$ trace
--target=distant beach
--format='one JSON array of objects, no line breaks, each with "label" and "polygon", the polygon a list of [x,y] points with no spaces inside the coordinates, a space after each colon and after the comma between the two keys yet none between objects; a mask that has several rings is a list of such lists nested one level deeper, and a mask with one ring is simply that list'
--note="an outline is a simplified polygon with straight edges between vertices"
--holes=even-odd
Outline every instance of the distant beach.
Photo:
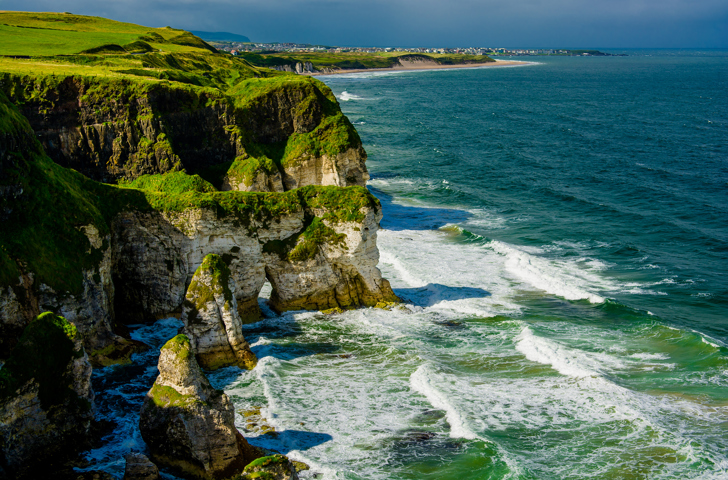
[{"label": "distant beach", "polygon": [[529,64],[533,62],[509,60],[496,60],[493,62],[470,64],[444,65],[433,62],[409,62],[405,65],[387,68],[355,69],[342,69],[337,71],[327,72],[321,72],[307,73],[306,75],[314,76],[333,75],[356,73],[398,71],[430,70],[441,69],[476,68],[489,67],[516,66]]}]

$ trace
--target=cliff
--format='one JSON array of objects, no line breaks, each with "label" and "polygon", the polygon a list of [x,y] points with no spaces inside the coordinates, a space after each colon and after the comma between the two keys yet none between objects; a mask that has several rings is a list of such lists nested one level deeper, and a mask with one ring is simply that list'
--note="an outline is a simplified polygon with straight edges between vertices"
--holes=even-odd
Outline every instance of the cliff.
[{"label": "cliff", "polygon": [[[131,180],[142,175],[179,171],[200,174],[221,189],[251,191],[282,191],[313,184],[343,186],[364,185],[368,177],[365,165],[366,156],[356,131],[339,109],[335,99],[328,87],[313,79],[287,75],[269,78],[249,78],[238,81],[233,87],[214,88],[185,83],[152,81],[142,77],[96,78],[74,75],[23,75],[0,74],[0,87],[27,119],[50,158],[59,165],[72,168],[95,180],[114,183],[122,179]],[[182,65],[209,61],[214,55],[161,55],[145,54],[150,64]]]},{"label": "cliff", "polygon": [[12,478],[38,478],[37,474],[47,472],[62,465],[67,457],[88,446],[90,425],[94,415],[94,393],[91,387],[91,367],[81,344],[77,329],[63,318],[50,313],[44,313],[28,325],[9,359],[0,372],[0,477],[3,471]]},{"label": "cliff", "polygon": [[[241,323],[259,319],[258,294],[267,280],[273,288],[270,304],[275,310],[351,308],[398,300],[377,268],[376,234],[381,216],[381,204],[366,189],[365,154],[356,131],[342,113],[331,91],[317,80],[256,68],[244,61],[219,54],[188,32],[114,23],[115,32],[97,32],[110,21],[67,14],[31,14],[0,12],[0,18],[21,23],[5,25],[19,34],[30,29],[75,32],[56,50],[71,49],[78,38],[87,48],[79,55],[0,59],[0,359],[8,359],[0,371],[0,475],[32,475],[33,457],[59,463],[83,445],[94,413],[89,367],[127,361],[139,345],[123,337],[125,325],[175,315],[183,316],[192,341],[179,336],[163,349],[159,377],[144,406],[142,431],[155,459],[201,478],[219,478],[240,470],[253,456],[232,423],[232,408],[227,397],[209,386],[193,354],[209,369],[231,364],[252,369],[256,360],[242,335]],[[289,464],[271,458],[244,475],[296,478]],[[132,43],[95,45],[92,39],[104,37],[133,39]],[[0,50],[23,47],[13,39],[14,45],[0,44]]]},{"label": "cliff", "polygon": [[381,214],[379,202],[362,187],[330,187],[310,186],[280,193],[220,192],[199,177],[179,172],[137,179],[124,187],[100,184],[52,162],[33,138],[30,126],[8,101],[2,98],[7,124],[0,149],[3,154],[6,227],[0,233],[2,273],[0,280],[0,324],[3,352],[8,352],[29,320],[42,311],[52,311],[64,316],[77,327],[92,358],[108,355],[109,349],[132,348],[114,333],[114,326],[180,313],[187,287],[206,254],[218,254],[225,260],[237,285],[236,299],[241,317],[248,321],[259,318],[257,296],[267,279],[273,286],[272,304],[277,310],[363,306],[397,299],[377,268],[376,232]]}]

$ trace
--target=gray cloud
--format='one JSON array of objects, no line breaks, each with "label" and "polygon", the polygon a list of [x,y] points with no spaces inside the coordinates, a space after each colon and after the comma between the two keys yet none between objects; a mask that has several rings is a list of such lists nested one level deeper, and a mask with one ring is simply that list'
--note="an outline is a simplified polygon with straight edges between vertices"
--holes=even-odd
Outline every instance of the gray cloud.
[{"label": "gray cloud", "polygon": [[[247,35],[255,41],[294,41],[333,45],[450,46],[473,45],[519,47],[728,47],[728,3],[724,0],[600,0],[514,0],[507,2],[500,0],[371,0],[115,0],[111,2],[84,0],[65,0],[62,10],[80,14],[97,15],[152,26],[172,26],[194,30],[227,31]],[[12,10],[55,11],[60,9],[58,0],[0,0],[0,8]]]}]

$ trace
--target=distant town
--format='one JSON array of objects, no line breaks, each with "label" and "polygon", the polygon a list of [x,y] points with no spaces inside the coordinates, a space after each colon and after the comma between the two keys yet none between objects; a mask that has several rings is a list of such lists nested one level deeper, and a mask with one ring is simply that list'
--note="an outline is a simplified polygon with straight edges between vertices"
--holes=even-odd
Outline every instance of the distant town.
[{"label": "distant town", "polygon": [[519,49],[475,47],[459,48],[410,48],[388,47],[340,47],[318,46],[308,44],[286,43],[248,43],[226,42],[212,42],[218,50],[227,51],[234,55],[241,53],[280,53],[284,52],[297,53],[408,53],[435,54],[459,54],[497,56],[529,56],[550,55],[573,56],[615,56],[615,55],[594,50],[542,49]]}]

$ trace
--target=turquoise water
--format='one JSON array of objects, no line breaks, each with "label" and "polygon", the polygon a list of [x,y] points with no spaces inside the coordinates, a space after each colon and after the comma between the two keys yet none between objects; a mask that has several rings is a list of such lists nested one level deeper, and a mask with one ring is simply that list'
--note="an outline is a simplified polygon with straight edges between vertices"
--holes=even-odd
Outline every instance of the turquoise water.
[{"label": "turquoise water", "polygon": [[[382,202],[385,215],[378,238],[382,272],[408,306],[390,311],[367,309],[330,316],[314,313],[267,314],[266,320],[246,327],[245,333],[261,363],[250,373],[228,368],[210,375],[214,384],[228,391],[240,413],[257,405],[277,435],[247,431],[244,415],[237,416],[238,426],[252,443],[275,449],[311,465],[304,478],[345,479],[728,479],[728,51],[631,51],[628,57],[586,58],[541,58],[528,66],[393,73],[373,73],[323,77],[360,133],[369,157],[370,189]],[[126,437],[111,450],[144,449],[131,422]],[[99,461],[110,463],[108,449],[92,452]],[[149,341],[152,330],[139,329],[134,334]],[[114,386],[113,374],[96,378]]]}]

